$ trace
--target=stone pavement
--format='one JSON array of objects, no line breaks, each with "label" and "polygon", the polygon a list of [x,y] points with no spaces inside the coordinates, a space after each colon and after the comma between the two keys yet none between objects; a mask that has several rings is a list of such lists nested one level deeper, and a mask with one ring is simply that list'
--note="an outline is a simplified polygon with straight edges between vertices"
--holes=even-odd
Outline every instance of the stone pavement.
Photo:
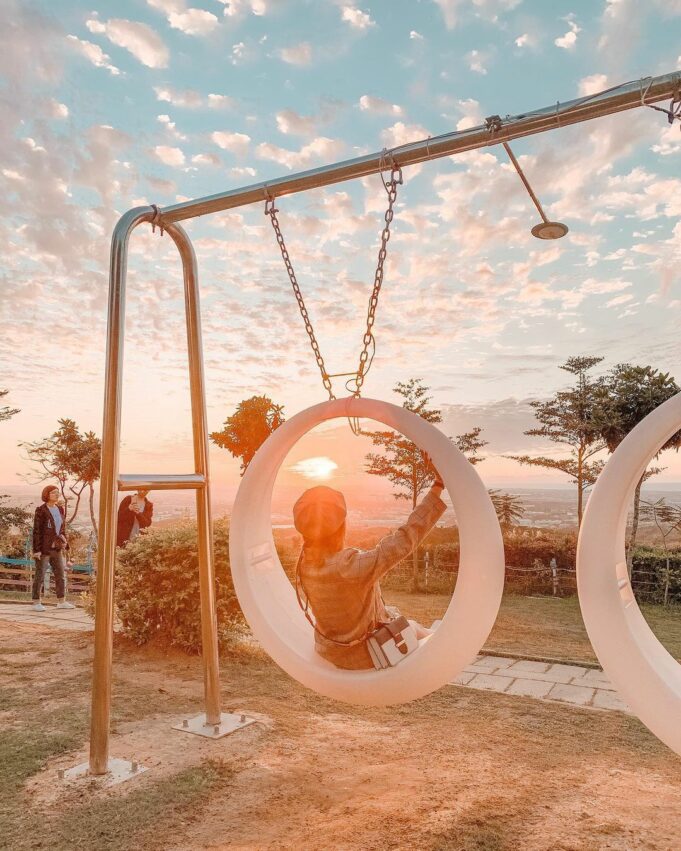
[{"label": "stone pavement", "polygon": [[46,612],[38,612],[33,609],[32,605],[20,602],[4,602],[0,603],[0,620],[18,623],[38,624],[50,627],[67,630],[86,631],[90,632],[94,630],[94,622],[82,608],[58,610],[56,604],[46,603]]},{"label": "stone pavement", "polygon": [[597,709],[616,710],[631,714],[631,710],[619,696],[601,669],[581,667],[577,665],[536,661],[481,655],[456,678],[452,684],[473,688],[498,692],[506,694],[559,702],[576,706]]}]

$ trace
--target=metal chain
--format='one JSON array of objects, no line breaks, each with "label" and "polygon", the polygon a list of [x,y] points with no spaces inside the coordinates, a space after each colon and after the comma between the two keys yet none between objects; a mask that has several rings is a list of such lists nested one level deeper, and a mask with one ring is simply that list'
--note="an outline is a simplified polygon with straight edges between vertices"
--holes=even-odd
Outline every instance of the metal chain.
[{"label": "metal chain", "polygon": [[[390,237],[390,229],[394,214],[394,206],[397,196],[397,186],[403,183],[401,168],[392,162],[390,178],[386,181],[381,170],[381,177],[388,196],[388,205],[384,216],[385,222],[381,235],[381,240],[372,292],[369,300],[366,329],[363,338],[363,345],[357,370],[346,382],[346,386],[354,382],[355,388],[348,387],[355,397],[359,397],[363,383],[372,363],[375,350],[375,339],[373,335],[373,329],[379,296],[384,277],[384,266],[387,255],[387,247]],[[303,297],[296,277],[279,223],[274,198],[266,197],[265,214],[270,218],[295,297],[321,374],[323,384],[331,401],[336,398],[333,392],[331,378],[344,374],[331,375],[327,373],[325,365]]]},{"label": "metal chain", "polygon": [[266,201],[265,212],[270,218],[287,272],[300,310],[315,358],[321,374],[323,384],[329,395],[330,401],[336,398],[333,392],[331,380],[326,370],[324,360],[319,347],[299,285],[297,280],[277,217],[278,211],[275,207],[275,200],[268,197]]}]

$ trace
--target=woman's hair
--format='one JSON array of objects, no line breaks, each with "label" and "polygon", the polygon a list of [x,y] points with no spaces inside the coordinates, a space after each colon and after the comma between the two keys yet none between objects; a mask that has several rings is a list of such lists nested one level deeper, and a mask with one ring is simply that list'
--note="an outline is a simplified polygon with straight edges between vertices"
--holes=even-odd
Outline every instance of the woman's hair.
[{"label": "woman's hair", "polygon": [[317,568],[321,567],[326,559],[340,551],[343,548],[346,530],[346,524],[344,521],[335,533],[324,538],[311,540],[303,537],[302,557],[306,566],[312,568]]},{"label": "woman's hair", "polygon": [[48,502],[49,494],[53,491],[58,491],[59,489],[54,485],[49,485],[44,487],[41,494],[41,498],[42,502]]}]

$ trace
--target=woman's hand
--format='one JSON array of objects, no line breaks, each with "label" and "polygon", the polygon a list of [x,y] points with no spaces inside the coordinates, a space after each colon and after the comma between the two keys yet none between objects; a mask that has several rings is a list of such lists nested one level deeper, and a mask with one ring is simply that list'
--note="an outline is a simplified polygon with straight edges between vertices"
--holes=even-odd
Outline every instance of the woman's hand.
[{"label": "woman's hand", "polygon": [[422,456],[425,464],[427,467],[429,472],[434,478],[433,485],[438,487],[444,488],[444,483],[441,476],[434,465],[430,456],[427,452],[422,452]]}]

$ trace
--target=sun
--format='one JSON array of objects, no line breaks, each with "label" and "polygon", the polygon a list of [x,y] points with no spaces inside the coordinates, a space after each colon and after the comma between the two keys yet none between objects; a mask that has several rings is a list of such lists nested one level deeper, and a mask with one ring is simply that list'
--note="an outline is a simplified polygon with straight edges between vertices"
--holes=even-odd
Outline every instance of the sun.
[{"label": "sun", "polygon": [[325,456],[315,456],[300,461],[293,465],[290,469],[310,479],[329,479],[338,466],[333,460]]}]

